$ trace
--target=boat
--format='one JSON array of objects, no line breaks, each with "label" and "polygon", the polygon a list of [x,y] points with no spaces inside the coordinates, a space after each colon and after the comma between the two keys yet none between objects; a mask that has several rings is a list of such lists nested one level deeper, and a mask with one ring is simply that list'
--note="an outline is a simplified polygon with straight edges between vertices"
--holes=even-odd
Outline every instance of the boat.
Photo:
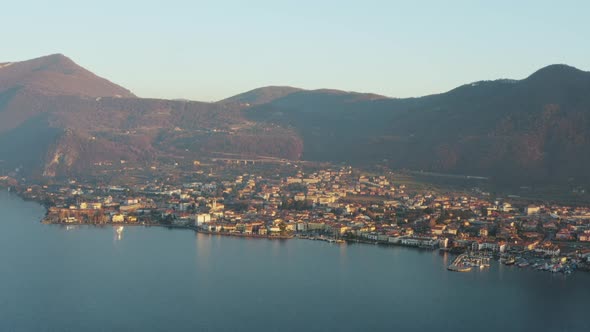
[{"label": "boat", "polygon": [[124,226],[118,226],[116,229],[116,233],[119,235],[121,235],[122,234],[124,230]]},{"label": "boat", "polygon": [[516,263],[516,259],[512,256],[510,257],[501,259],[501,263],[505,264],[506,265],[512,265]]}]

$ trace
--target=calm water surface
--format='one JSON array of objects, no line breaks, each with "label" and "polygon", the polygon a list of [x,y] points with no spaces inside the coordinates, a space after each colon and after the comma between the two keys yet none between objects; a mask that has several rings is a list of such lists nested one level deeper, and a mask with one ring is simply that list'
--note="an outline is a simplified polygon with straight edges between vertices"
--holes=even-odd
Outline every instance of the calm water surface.
[{"label": "calm water surface", "polygon": [[339,245],[303,240],[276,241],[232,238],[196,234],[191,231],[160,228],[126,227],[120,239],[112,227],[42,225],[38,222],[45,210],[35,203],[25,202],[3,191],[0,195],[0,331],[260,331],[590,331],[590,274],[578,273],[569,277],[496,265],[484,272],[452,273],[445,270],[449,258],[434,252],[366,245]]}]

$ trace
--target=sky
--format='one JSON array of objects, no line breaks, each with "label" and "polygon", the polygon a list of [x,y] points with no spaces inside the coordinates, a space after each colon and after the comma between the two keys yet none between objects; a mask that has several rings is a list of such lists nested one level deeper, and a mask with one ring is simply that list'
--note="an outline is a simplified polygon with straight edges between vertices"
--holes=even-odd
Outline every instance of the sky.
[{"label": "sky", "polygon": [[361,1],[303,0],[186,1],[116,0],[87,1],[83,0],[20,0],[2,3],[0,10],[1,51],[0,62],[24,60],[55,53],[62,53],[89,70],[129,89],[140,97],[214,101],[262,86],[285,85],[309,89],[326,88],[376,93],[392,97],[412,97],[444,92],[468,82],[502,78],[520,79],[549,64],[565,63],[583,70],[590,70],[590,24],[588,20],[590,1],[501,0],[495,1],[425,1],[365,0]]}]

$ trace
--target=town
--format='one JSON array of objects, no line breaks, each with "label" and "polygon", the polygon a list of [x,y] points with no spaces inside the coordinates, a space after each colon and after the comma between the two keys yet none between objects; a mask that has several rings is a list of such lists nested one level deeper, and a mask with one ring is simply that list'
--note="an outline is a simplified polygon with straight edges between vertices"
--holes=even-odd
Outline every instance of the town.
[{"label": "town", "polygon": [[[11,176],[0,177],[0,184],[19,193],[22,197],[42,203],[48,208],[43,223],[72,225],[81,224],[144,225],[187,228],[204,233],[270,239],[316,239],[335,243],[360,242],[374,244],[407,246],[467,255],[463,262],[474,261],[468,257],[498,257],[505,264],[556,272],[570,273],[575,270],[588,270],[590,259],[590,208],[548,204],[533,204],[495,197],[479,188],[454,192],[412,187],[402,181],[400,175],[390,171],[366,171],[342,165],[294,163],[282,160],[236,160],[227,158],[211,160],[208,164],[195,161],[190,165],[161,165],[147,169],[126,165],[121,169],[104,167],[92,181],[72,180],[40,184],[20,183]],[[96,181],[107,174],[119,174],[110,181]]]}]

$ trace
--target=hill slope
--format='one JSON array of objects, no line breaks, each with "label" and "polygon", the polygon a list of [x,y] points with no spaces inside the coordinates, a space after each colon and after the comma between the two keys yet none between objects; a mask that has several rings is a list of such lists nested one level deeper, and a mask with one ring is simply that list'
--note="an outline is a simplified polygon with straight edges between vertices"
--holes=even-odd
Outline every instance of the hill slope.
[{"label": "hill slope", "polygon": [[590,166],[590,73],[562,65],[554,65],[541,69],[522,81],[506,80],[478,82],[462,86],[443,94],[407,99],[359,98],[354,94],[332,95],[319,92],[298,92],[267,104],[251,107],[245,111],[251,119],[291,126],[302,136],[304,143],[304,158],[313,160],[350,161],[358,164],[384,162],[395,167],[429,170],[433,171],[493,176],[500,181],[552,181],[561,182],[570,180],[590,182],[590,178],[585,170]]},{"label": "hill slope", "polygon": [[230,97],[226,99],[220,101],[217,103],[224,104],[237,104],[245,106],[265,104],[299,91],[303,91],[301,89],[292,87],[284,86],[269,86],[265,87],[256,89]]},{"label": "hill slope", "polygon": [[60,54],[56,54],[26,61],[3,63],[0,67],[0,133],[14,128],[43,112],[45,98],[55,96],[102,97],[111,97],[134,98],[133,94],[127,90],[105,79],[99,77],[79,66],[68,58]]},{"label": "hill slope", "polygon": [[93,97],[111,96],[114,97],[135,97],[131,92],[105,79],[99,77],[87,70],[79,66],[70,59],[60,54],[55,54],[26,61],[0,64],[0,93],[13,89],[22,89],[32,92],[47,95],[79,95]]},{"label": "hill slope", "polygon": [[376,95],[332,90],[304,90],[288,87],[268,87],[254,90],[214,103],[207,103],[136,98],[129,91],[91,73],[60,54],[27,61],[0,64],[0,168],[7,170],[18,168],[31,174],[59,175],[84,174],[89,167],[97,163],[127,160],[148,164],[154,160],[181,159],[189,160],[218,155],[258,156],[319,161],[343,161],[359,165],[381,163],[397,168],[489,176],[500,182],[537,183],[590,183],[590,108],[590,73],[563,65],[548,66],[521,80],[482,81],[464,85],[445,93],[418,98],[394,99]]},{"label": "hill slope", "polygon": [[284,158],[298,158],[301,154],[302,143],[293,131],[270,128],[260,128],[258,124],[245,119],[236,104],[207,103],[137,98],[127,90],[93,74],[62,55],[54,55],[26,61],[0,64],[0,169],[5,171],[17,168],[26,174],[43,174],[47,176],[74,175],[84,175],[93,165],[102,163],[111,164],[125,160],[148,164],[157,159],[197,159],[203,156],[227,153],[250,156],[272,156]]}]

